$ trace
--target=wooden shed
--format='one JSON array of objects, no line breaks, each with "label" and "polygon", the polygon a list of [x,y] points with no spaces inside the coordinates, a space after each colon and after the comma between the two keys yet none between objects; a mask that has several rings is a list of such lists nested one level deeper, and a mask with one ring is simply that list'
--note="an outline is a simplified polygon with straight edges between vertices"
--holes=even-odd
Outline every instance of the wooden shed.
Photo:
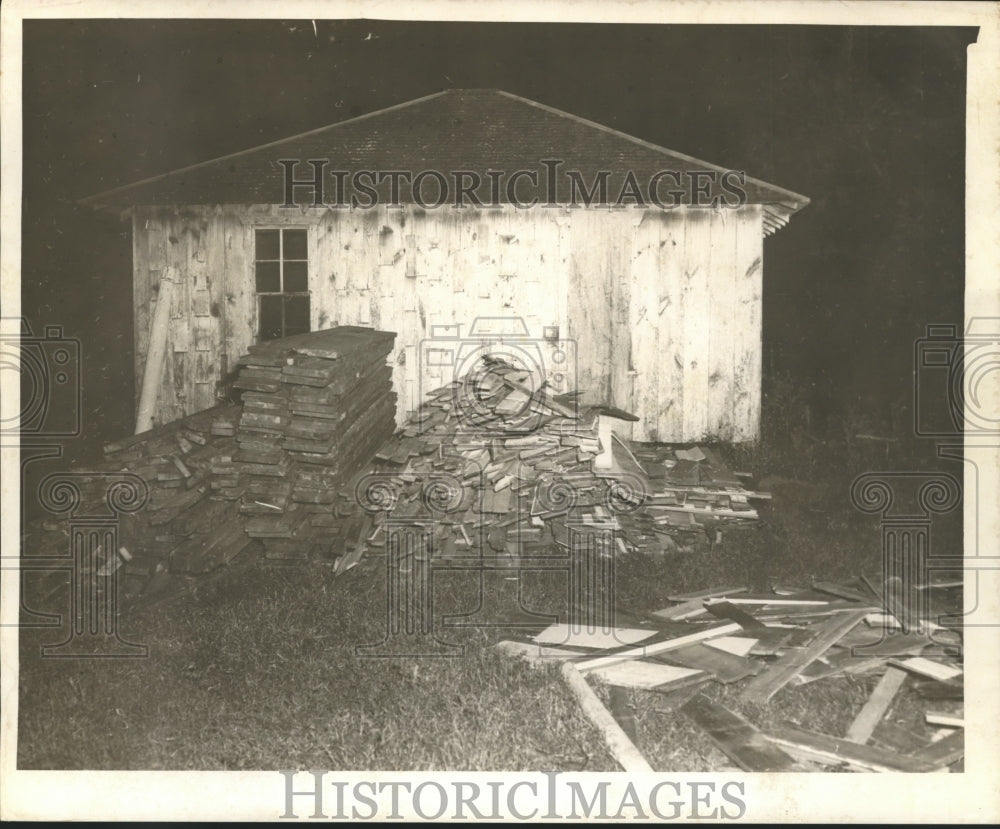
[{"label": "wooden shed", "polygon": [[118,211],[132,222],[136,387],[141,385],[158,288],[166,274],[173,279],[166,357],[154,420],[163,423],[214,405],[217,384],[253,342],[336,325],[368,326],[398,332],[392,358],[400,424],[417,407],[423,393],[447,382],[472,359],[491,349],[514,356],[557,390],[579,389],[586,400],[609,403],[637,414],[633,438],[658,441],[751,440],[758,436],[761,397],[763,240],[809,202],[801,195],[678,153],[550,107],[498,90],[448,90],[290,138],[171,172],[85,199],[96,208]]}]

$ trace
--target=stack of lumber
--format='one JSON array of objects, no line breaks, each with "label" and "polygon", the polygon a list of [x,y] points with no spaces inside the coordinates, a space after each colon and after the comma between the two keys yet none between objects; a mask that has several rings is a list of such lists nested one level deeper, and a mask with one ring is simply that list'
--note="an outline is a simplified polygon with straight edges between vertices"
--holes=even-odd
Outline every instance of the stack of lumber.
[{"label": "stack of lumber", "polygon": [[[723,587],[672,596],[672,605],[650,613],[630,614],[627,626],[593,630],[556,623],[527,640],[502,642],[501,651],[537,662],[559,660],[565,671],[595,677],[607,685],[660,693],[659,712],[684,715],[740,768],[747,771],[788,771],[835,767],[845,771],[930,772],[957,765],[964,755],[963,672],[960,630],[938,626],[929,610],[900,606],[891,583],[878,590],[865,578],[856,584],[814,583],[810,588],[776,588],[769,593],[753,594],[745,587]],[[869,684],[873,691],[840,734],[817,732],[813,723],[780,722],[766,715],[766,708],[784,689],[799,686],[817,687],[820,700],[830,700],[830,691],[821,685],[846,675]],[[921,590],[954,592],[945,598],[948,606],[961,609],[960,583],[921,584]],[[919,711],[919,719],[908,716],[920,699],[929,700],[933,710]],[[732,686],[724,705],[711,690],[716,685]],[[888,716],[902,697],[910,709]],[[801,710],[804,690],[791,710]],[[904,619],[918,620],[916,627],[906,628]]]},{"label": "stack of lumber", "polygon": [[234,386],[242,391],[242,412],[235,432],[236,452],[216,471],[226,475],[227,494],[238,500],[248,536],[263,539],[268,557],[305,557],[330,546],[333,507],[338,491],[394,432],[395,401],[387,359],[396,334],[355,327],[340,327],[257,344],[239,362],[240,370]]},{"label": "stack of lumber", "polygon": [[[484,551],[514,558],[568,548],[572,526],[594,524],[614,532],[619,553],[659,554],[713,547],[722,541],[721,529],[755,527],[759,515],[749,502],[769,495],[748,491],[709,448],[677,449],[667,446],[634,446],[613,434],[607,447],[601,443],[600,418],[635,419],[611,407],[582,404],[575,393],[549,397],[544,387],[535,391],[526,373],[496,360],[488,372],[461,378],[429,394],[420,411],[376,453],[373,471],[399,495],[391,510],[393,519],[422,517],[427,511],[421,492],[438,478],[457,482],[462,497],[435,526],[433,555],[452,556]],[[345,517],[339,526],[347,539],[344,566],[352,566],[366,547],[382,547],[385,538],[378,528],[387,516],[375,513],[374,529],[358,517],[354,488],[342,492],[336,511]],[[671,480],[669,470],[680,462],[677,456],[696,456],[695,474],[684,481]],[[610,458],[606,464],[594,463],[602,454]]]},{"label": "stack of lumber", "polygon": [[[387,359],[395,334],[345,326],[254,345],[243,359],[235,386],[243,391],[242,403],[219,406],[106,445],[100,472],[130,472],[146,481],[150,499],[140,512],[120,516],[119,539],[129,558],[123,560],[126,575],[144,581],[162,573],[198,575],[227,564],[240,554],[265,552],[276,557],[301,557],[332,547],[338,519],[333,512],[337,492],[393,432],[395,403]],[[99,503],[109,482],[106,475],[97,474],[86,483],[87,497]]]},{"label": "stack of lumber", "polygon": [[[121,471],[137,475],[146,482],[149,495],[146,507],[135,513],[122,513],[119,520],[119,541],[130,557],[124,563],[125,574],[141,581],[151,576],[159,566],[176,573],[203,573],[229,563],[232,559],[254,547],[237,520],[237,508],[217,473],[221,458],[231,456],[235,446],[233,435],[241,411],[236,404],[215,407],[151,430],[106,445],[104,467],[107,472]],[[95,476],[90,484],[98,498],[112,479],[105,476]]]}]

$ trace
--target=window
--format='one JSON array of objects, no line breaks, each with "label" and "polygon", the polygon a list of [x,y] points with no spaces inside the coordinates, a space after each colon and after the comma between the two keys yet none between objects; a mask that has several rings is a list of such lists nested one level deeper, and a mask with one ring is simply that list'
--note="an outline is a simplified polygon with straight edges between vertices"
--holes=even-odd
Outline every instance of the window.
[{"label": "window", "polygon": [[259,306],[258,321],[259,340],[265,341],[310,331],[310,298],[308,288],[308,255],[307,230],[302,228],[289,228],[281,229],[261,228],[255,230],[255,280]]}]

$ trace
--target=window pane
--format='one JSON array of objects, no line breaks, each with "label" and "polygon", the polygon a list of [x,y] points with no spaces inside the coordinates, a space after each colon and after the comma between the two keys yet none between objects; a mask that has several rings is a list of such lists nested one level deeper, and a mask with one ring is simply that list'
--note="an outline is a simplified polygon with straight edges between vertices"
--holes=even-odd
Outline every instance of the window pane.
[{"label": "window pane", "polygon": [[309,296],[294,296],[285,298],[285,336],[290,336],[296,334],[305,333],[310,330],[309,319]]},{"label": "window pane", "polygon": [[274,339],[282,337],[282,296],[277,296],[259,296],[260,308],[259,330],[261,341]]},{"label": "window pane", "polygon": [[281,292],[280,277],[280,262],[256,262],[256,289],[258,293],[273,292]]},{"label": "window pane", "polygon": [[279,231],[275,229],[255,230],[256,240],[255,258],[258,260],[277,260],[280,258],[279,237]]},{"label": "window pane", "polygon": [[305,260],[308,258],[307,249],[307,231],[303,229],[287,229],[283,230],[284,242],[283,258],[286,260]]},{"label": "window pane", "polygon": [[308,290],[307,262],[284,262],[284,290],[286,293],[297,292],[304,292]]}]

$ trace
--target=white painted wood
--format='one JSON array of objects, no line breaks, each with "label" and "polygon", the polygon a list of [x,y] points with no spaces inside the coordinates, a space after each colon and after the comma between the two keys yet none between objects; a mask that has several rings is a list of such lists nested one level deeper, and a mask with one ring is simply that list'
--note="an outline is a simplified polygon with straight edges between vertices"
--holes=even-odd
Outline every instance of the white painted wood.
[{"label": "white painted wood", "polygon": [[223,356],[230,368],[256,339],[257,311],[253,269],[253,229],[258,226],[309,226],[311,322],[316,329],[336,325],[369,325],[398,334],[391,358],[399,424],[416,408],[418,392],[451,381],[449,371],[428,372],[422,357],[437,325],[458,325],[465,339],[477,316],[523,317],[529,328],[525,349],[550,366],[556,347],[541,340],[545,326],[556,326],[577,357],[570,374],[588,402],[611,402],[640,416],[631,436],[639,440],[693,441],[711,435],[743,441],[757,436],[760,402],[761,213],[758,206],[714,214],[707,210],[516,209],[508,206],[494,211],[378,207],[362,210],[230,205],[135,209],[133,222],[136,352],[136,377],[141,378],[148,346],[150,285],[169,263],[182,276],[174,302],[171,338],[179,350],[166,365],[156,420],[165,421],[209,405]]},{"label": "white painted wood", "polygon": [[162,370],[168,344],[169,312],[174,286],[175,273],[169,268],[160,280],[152,326],[149,338],[149,350],[143,379],[135,430],[136,435],[152,428],[154,411],[156,411],[161,381]]}]

